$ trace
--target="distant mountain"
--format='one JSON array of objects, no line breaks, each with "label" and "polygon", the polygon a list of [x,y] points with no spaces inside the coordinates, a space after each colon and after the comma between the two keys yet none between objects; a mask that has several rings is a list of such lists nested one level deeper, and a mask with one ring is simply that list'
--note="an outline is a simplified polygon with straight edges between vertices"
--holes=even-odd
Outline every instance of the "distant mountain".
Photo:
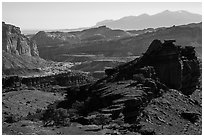
[{"label": "distant mountain", "polygon": [[167,10],[160,13],[153,15],[144,14],[137,16],[130,16],[124,17],[120,19],[116,20],[107,20],[99,22],[95,25],[98,26],[104,25],[106,26],[113,29],[134,30],[136,30],[150,28],[167,27],[175,25],[180,25],[192,23],[197,23],[202,21],[202,16],[198,14],[196,14],[181,10],[182,11],[171,11]]},{"label": "distant mountain", "polygon": [[[83,29],[88,29],[91,27],[84,27],[80,28],[68,29],[46,29],[42,31],[48,32],[55,32],[56,31],[65,32],[80,31],[85,30]],[[40,31],[41,31],[43,30],[41,29],[25,29],[21,31],[23,32],[22,33],[25,35],[33,35]]]},{"label": "distant mountain", "polygon": [[2,66],[3,74],[8,75],[13,74],[17,74],[24,73],[27,71],[38,71],[37,68],[38,68],[43,64],[45,63],[45,60],[41,59],[39,56],[38,48],[37,47],[36,43],[25,36],[26,35],[21,34],[20,28],[6,23],[2,22]]}]

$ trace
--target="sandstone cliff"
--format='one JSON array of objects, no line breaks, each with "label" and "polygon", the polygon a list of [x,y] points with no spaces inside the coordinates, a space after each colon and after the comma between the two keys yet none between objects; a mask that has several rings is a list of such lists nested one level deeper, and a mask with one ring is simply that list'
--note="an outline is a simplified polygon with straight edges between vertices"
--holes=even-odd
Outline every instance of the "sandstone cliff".
[{"label": "sandstone cliff", "polygon": [[18,55],[39,56],[37,55],[39,55],[36,43],[35,42],[30,40],[25,36],[22,34],[21,33],[20,28],[9,24],[5,24],[3,21],[2,26],[2,49],[7,52],[10,53]]},{"label": "sandstone cliff", "polygon": [[21,33],[20,28],[6,23],[2,22],[2,62],[3,74],[9,75],[10,74],[16,74],[23,73],[28,70],[34,70],[36,71],[44,62],[45,64],[45,60],[41,59],[39,56],[38,48],[37,47],[36,42],[31,40]]}]

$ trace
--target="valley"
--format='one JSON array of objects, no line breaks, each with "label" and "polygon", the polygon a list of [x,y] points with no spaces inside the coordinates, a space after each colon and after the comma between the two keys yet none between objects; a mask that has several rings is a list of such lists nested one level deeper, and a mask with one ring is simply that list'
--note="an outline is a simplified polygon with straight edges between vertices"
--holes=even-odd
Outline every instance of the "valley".
[{"label": "valley", "polygon": [[[202,135],[202,129],[202,22],[197,21],[201,17],[184,11],[176,12],[165,11],[151,16],[144,14],[137,16],[124,17],[118,20],[107,20],[99,22],[95,26],[76,29],[63,29],[48,31],[39,30],[37,33],[22,34],[20,27],[2,22],[2,134],[5,135]],[[174,20],[180,18],[185,15],[185,20],[176,22]],[[162,16],[161,23],[154,20]],[[140,24],[139,20],[145,20],[146,23]],[[150,21],[152,21],[152,27],[147,27]],[[167,17],[172,20],[166,23]],[[193,22],[189,21],[191,17]]]},{"label": "valley", "polygon": [[[81,31],[71,32],[39,32],[31,37],[32,40],[35,40],[38,45],[39,52],[39,56],[47,60],[62,62],[70,62],[76,64],[70,69],[74,69],[88,72],[94,75],[95,78],[102,78],[105,68],[114,67],[118,65],[132,60],[141,55],[147,50],[149,44],[155,39],[165,40],[168,39],[175,39],[178,45],[192,46],[195,47],[196,53],[198,57],[202,57],[202,48],[201,27],[202,23],[193,23],[191,24],[178,26],[155,28],[157,29],[146,29],[138,31],[132,31],[114,30],[107,27],[103,26],[97,28],[93,28]],[[99,33],[103,38],[94,37],[97,39],[88,39],[85,37],[89,37],[93,35],[98,35]],[[98,73],[101,76],[97,76]],[[43,41],[45,39],[48,41]]]}]

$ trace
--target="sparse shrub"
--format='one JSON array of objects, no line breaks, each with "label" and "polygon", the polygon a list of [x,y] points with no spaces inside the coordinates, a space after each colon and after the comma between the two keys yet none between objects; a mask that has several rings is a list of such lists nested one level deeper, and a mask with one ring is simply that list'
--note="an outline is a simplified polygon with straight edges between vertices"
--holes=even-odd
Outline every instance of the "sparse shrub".
[{"label": "sparse shrub", "polygon": [[8,114],[10,115],[5,116],[4,122],[10,123],[14,123],[20,120],[20,117],[16,115],[12,114]]},{"label": "sparse shrub", "polygon": [[31,113],[29,112],[26,118],[27,120],[36,121],[41,120],[43,116],[43,114],[45,111],[46,110],[37,109],[35,113]]},{"label": "sparse shrub", "polygon": [[71,109],[73,108],[69,109],[68,108],[67,112],[69,115],[70,120],[71,119],[76,119],[74,118],[79,117],[78,112],[76,109]]},{"label": "sparse shrub", "polygon": [[103,125],[101,126],[108,124],[112,121],[111,117],[108,115],[98,113],[97,115],[96,113],[96,117],[92,119],[91,118],[91,123],[94,124],[99,125]]},{"label": "sparse shrub", "polygon": [[43,114],[42,120],[44,121],[44,125],[47,126],[54,126],[52,125],[61,126],[66,126],[70,124],[69,120],[69,116],[66,109],[60,108],[56,109],[53,107],[49,107]]},{"label": "sparse shrub", "polygon": [[77,113],[80,115],[84,115],[86,113],[85,106],[85,105],[83,101],[81,102],[77,101],[73,103],[72,106],[72,110],[73,108],[76,112]]},{"label": "sparse shrub", "polygon": [[143,74],[134,74],[133,76],[133,80],[135,80],[139,83],[144,83],[145,82],[145,78]]}]

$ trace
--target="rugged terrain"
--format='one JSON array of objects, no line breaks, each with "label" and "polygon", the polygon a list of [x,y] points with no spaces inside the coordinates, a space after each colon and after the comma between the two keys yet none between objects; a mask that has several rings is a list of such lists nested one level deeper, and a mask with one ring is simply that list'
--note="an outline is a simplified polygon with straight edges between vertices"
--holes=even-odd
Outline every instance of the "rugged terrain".
[{"label": "rugged terrain", "polygon": [[[60,75],[35,78],[9,77],[3,80],[4,89],[3,98],[3,134],[137,134],[141,135],[154,134],[190,134],[194,134],[198,135],[202,134],[202,111],[201,62],[196,54],[195,48],[190,46],[179,46],[174,44],[175,40],[169,40],[162,42],[159,40],[154,40],[150,45],[142,56],[131,61],[112,68],[105,69],[106,77],[95,82],[86,76],[82,78],[78,77],[71,79],[72,72]],[[41,103],[35,107],[36,101]],[[25,113],[21,113],[21,109],[26,110]],[[51,106],[47,104],[54,102]],[[71,82],[74,86],[70,87]],[[47,96],[48,92],[52,94]],[[12,94],[10,99],[8,95]],[[17,102],[15,105],[11,102]],[[17,115],[24,115],[20,117]],[[11,85],[8,83],[14,83]]]},{"label": "rugged terrain", "polygon": [[[150,30],[143,30],[142,32],[134,31],[120,31],[112,30],[104,26],[96,28],[89,29],[77,32],[73,32],[63,33],[56,32],[44,33],[48,35],[39,35],[42,33],[40,32],[33,36],[32,40],[36,40],[36,42],[39,46],[39,53],[41,58],[52,60],[61,61],[65,61],[67,55],[74,55],[78,54],[79,55],[83,54],[90,55],[103,55],[106,57],[126,57],[132,55],[139,56],[147,50],[149,44],[155,39],[159,39],[163,40],[168,39],[175,39],[179,45],[195,46],[200,58],[202,54],[200,48],[201,50],[202,39],[201,41],[202,31],[202,23],[195,23],[193,24],[184,25],[178,26],[174,26],[165,28],[161,28]],[[63,40],[64,43],[55,41],[59,36],[61,40],[64,39],[64,35],[72,34],[74,38],[74,36],[79,36],[83,38],[85,36],[103,35],[104,39],[98,39],[76,42],[74,44],[68,39]],[[54,40],[53,45],[43,40],[48,38]],[[42,45],[41,41],[45,42]]]},{"label": "rugged terrain", "polygon": [[[149,47],[145,54],[140,58],[115,68],[106,70],[107,77],[104,78],[89,86],[73,90],[73,89],[68,90],[68,98],[67,103],[69,107],[70,103],[72,109],[77,101],[83,104],[79,112],[79,113],[86,118],[78,120],[82,124],[86,125],[91,123],[98,124],[93,117],[101,117],[103,119],[99,125],[104,125],[108,130],[110,125],[114,124],[113,130],[116,130],[117,134],[194,134],[201,134],[202,125],[201,98],[201,88],[199,87],[200,83],[199,79],[201,75],[200,64],[195,55],[194,47],[187,47],[183,48],[173,44],[174,40],[167,41],[163,43],[155,39]],[[108,120],[109,118],[113,120]]]},{"label": "rugged terrain", "polygon": [[176,26],[168,27],[153,28],[149,28],[142,30],[131,30],[127,31],[110,29],[110,28],[103,26],[95,28],[87,29],[82,31],[68,32],[39,32],[30,39],[37,41],[39,52],[40,57],[49,60],[61,62],[70,62],[74,64],[71,70],[75,69],[91,73],[94,77],[98,78],[102,78],[105,72],[104,72],[107,67],[114,67],[119,64],[129,61],[133,59],[137,56],[141,56],[147,49],[149,44],[155,39],[159,39],[163,40],[168,39],[175,39],[178,45],[184,46],[191,46],[195,47],[196,53],[200,59],[202,55],[202,39],[202,23],[192,23],[192,24]]}]

